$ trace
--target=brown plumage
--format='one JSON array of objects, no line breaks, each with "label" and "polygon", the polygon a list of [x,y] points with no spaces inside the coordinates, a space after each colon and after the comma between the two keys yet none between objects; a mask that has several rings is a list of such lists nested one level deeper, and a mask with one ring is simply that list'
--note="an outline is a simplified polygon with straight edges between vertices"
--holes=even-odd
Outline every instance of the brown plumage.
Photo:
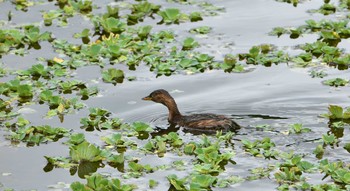
[{"label": "brown plumage", "polygon": [[170,123],[185,127],[192,129],[207,131],[220,130],[228,131],[229,130],[236,130],[241,127],[236,123],[230,119],[222,115],[217,115],[208,113],[202,114],[182,115],[179,111],[176,103],[172,96],[165,90],[160,89],[154,91],[148,96],[141,99],[148,100],[163,104],[167,107],[169,112],[168,116],[168,120]]}]

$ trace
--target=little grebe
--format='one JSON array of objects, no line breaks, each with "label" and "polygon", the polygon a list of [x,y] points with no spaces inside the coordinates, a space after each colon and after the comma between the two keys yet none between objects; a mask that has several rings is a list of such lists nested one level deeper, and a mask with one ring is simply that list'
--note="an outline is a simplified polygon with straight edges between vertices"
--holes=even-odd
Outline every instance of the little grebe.
[{"label": "little grebe", "polygon": [[170,123],[189,128],[194,129],[207,131],[216,130],[225,130],[223,131],[232,130],[236,130],[241,127],[236,123],[230,119],[222,115],[217,115],[208,113],[204,114],[194,114],[186,116],[182,115],[179,111],[177,105],[175,101],[167,91],[162,89],[160,89],[152,92],[149,96],[142,98],[144,100],[148,100],[163,104],[167,107],[169,111],[168,120]]}]

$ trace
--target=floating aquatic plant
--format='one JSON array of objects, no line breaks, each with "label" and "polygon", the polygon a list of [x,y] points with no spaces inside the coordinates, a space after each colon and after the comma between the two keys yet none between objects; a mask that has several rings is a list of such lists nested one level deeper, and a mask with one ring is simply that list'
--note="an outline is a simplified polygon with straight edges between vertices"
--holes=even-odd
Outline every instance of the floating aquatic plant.
[{"label": "floating aquatic plant", "polygon": [[350,119],[350,108],[342,108],[341,106],[335,105],[329,105],[328,110],[329,111],[328,114],[324,114],[320,116],[322,116],[330,119],[341,120],[346,120]]},{"label": "floating aquatic plant", "polygon": [[122,121],[118,118],[111,118],[110,115],[111,113],[108,111],[104,109],[98,108],[89,108],[90,113],[88,118],[82,118],[80,119],[80,123],[84,126],[80,127],[88,131],[99,130],[111,129],[115,129],[119,128],[122,124]]},{"label": "floating aquatic plant", "polygon": [[208,26],[203,26],[201,27],[193,28],[189,30],[190,33],[195,34],[207,34],[211,32],[212,28]]},{"label": "floating aquatic plant", "polygon": [[269,45],[262,45],[258,46],[253,46],[249,51],[249,53],[239,54],[239,60],[244,60],[248,64],[252,64],[256,65],[259,64],[267,66],[271,66],[272,64],[276,64],[286,62],[290,59],[289,58],[283,51],[273,51],[273,47]]},{"label": "floating aquatic plant", "polygon": [[305,128],[304,129],[303,124],[297,123],[296,124],[292,124],[291,127],[290,131],[288,132],[298,134],[310,132],[312,130],[309,128]]},{"label": "floating aquatic plant", "polygon": [[56,141],[65,136],[68,136],[70,131],[68,129],[62,128],[54,128],[48,125],[40,126],[32,126],[26,127],[22,125],[19,125],[19,126],[16,130],[11,132],[10,140],[15,141],[19,141],[26,142],[28,146],[37,145],[50,141]]},{"label": "floating aquatic plant", "polygon": [[349,185],[350,183],[350,171],[346,166],[345,168],[345,164],[341,161],[334,162],[332,163],[326,159],[321,161],[320,162],[320,170],[326,174],[324,178],[328,177],[329,176],[337,183],[343,185]]},{"label": "floating aquatic plant", "polygon": [[137,188],[137,186],[133,184],[123,184],[120,180],[116,178],[112,178],[110,179],[101,175],[97,173],[96,173],[88,177],[87,178],[87,183],[83,184],[79,182],[73,182],[70,187],[74,191],[81,191],[100,190],[116,190],[127,191],[131,191]]},{"label": "floating aquatic plant", "polygon": [[162,21],[159,23],[173,24],[171,23],[179,24],[181,16],[180,10],[175,8],[169,8],[162,11],[160,11],[156,13],[162,17]]},{"label": "floating aquatic plant", "polygon": [[118,83],[122,83],[124,79],[124,72],[121,70],[113,68],[111,68],[107,70],[102,72],[102,77],[105,82],[111,83],[115,85]]},{"label": "floating aquatic plant", "polygon": [[333,78],[335,79],[330,79],[323,81],[323,84],[331,86],[339,87],[337,86],[344,86],[348,84],[349,82],[350,81],[345,79],[339,78]]},{"label": "floating aquatic plant", "polygon": [[131,10],[131,14],[127,15],[127,21],[128,25],[134,25],[138,23],[138,22],[142,22],[145,18],[145,17],[149,16],[149,17],[153,18],[153,14],[157,13],[159,10],[161,6],[159,5],[154,4],[147,1],[142,1],[144,2],[140,2],[137,4],[132,4]]},{"label": "floating aquatic plant", "polygon": [[187,38],[183,41],[182,51],[183,50],[190,50],[198,46],[199,46],[198,42],[196,42],[193,38],[189,37]]},{"label": "floating aquatic plant", "polygon": [[250,153],[254,156],[262,157],[260,156],[262,156],[268,159],[272,159],[270,158],[277,159],[276,157],[280,154],[275,150],[271,148],[275,147],[275,143],[273,143],[269,137],[266,137],[266,138],[252,142],[248,140],[242,140],[241,142],[246,151]]}]

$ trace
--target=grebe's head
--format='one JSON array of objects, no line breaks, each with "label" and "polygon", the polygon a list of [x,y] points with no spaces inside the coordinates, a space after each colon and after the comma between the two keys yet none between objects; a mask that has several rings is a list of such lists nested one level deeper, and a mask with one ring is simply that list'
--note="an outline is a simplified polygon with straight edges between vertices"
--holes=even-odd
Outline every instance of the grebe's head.
[{"label": "grebe's head", "polygon": [[149,100],[155,102],[165,104],[167,100],[172,99],[172,98],[168,92],[166,90],[162,89],[158,89],[158,90],[153,91],[150,95],[143,98],[141,99],[144,100]]}]

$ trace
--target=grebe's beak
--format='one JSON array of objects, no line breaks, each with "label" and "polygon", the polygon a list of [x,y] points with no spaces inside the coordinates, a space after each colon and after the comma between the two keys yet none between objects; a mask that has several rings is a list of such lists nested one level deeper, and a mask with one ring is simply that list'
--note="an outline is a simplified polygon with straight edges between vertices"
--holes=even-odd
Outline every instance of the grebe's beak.
[{"label": "grebe's beak", "polygon": [[153,99],[149,96],[145,96],[147,97],[142,98],[142,100],[151,101]]}]

